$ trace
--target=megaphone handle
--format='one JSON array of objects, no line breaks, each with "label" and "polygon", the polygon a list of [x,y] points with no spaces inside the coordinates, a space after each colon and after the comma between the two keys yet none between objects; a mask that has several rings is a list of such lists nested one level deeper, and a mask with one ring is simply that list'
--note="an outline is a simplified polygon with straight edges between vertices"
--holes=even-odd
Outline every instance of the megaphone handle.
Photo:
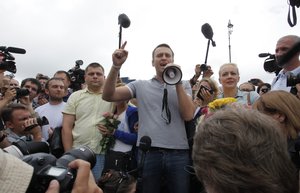
[{"label": "megaphone handle", "polygon": [[208,42],[207,47],[205,61],[204,63],[206,66],[207,62],[208,54],[209,50],[210,42],[212,40],[208,40]]},{"label": "megaphone handle", "polygon": [[121,48],[122,34],[122,27],[120,24],[119,35],[119,44],[118,48],[120,49]]}]

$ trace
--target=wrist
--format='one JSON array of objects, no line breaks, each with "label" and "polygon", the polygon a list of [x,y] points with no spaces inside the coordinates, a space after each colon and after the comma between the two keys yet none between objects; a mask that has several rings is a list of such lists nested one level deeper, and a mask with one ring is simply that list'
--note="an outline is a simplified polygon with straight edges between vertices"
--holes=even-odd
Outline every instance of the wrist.
[{"label": "wrist", "polygon": [[0,136],[0,144],[7,136],[4,132],[0,132],[1,133]]},{"label": "wrist", "polygon": [[121,66],[118,66],[114,64],[113,63],[112,68],[113,68],[117,70],[120,70]]}]

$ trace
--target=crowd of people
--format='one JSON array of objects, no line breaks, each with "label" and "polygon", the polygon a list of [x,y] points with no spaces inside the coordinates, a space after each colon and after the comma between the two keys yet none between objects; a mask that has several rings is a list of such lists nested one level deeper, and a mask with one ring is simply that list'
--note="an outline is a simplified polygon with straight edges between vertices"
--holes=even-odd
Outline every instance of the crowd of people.
[{"label": "crowd of people", "polygon": [[[26,143],[35,142],[43,142],[49,145],[50,152],[58,158],[65,152],[84,146],[88,147],[95,155],[95,165],[85,160],[77,159],[68,163],[68,167],[77,170],[77,175],[71,192],[139,193],[192,193],[200,192],[215,193],[278,192],[295,193],[299,191],[300,145],[300,64],[300,49],[283,64],[279,64],[282,69],[271,84],[254,78],[246,82],[239,84],[240,77],[238,65],[233,63],[225,63],[218,69],[219,84],[211,78],[214,73],[209,65],[203,70],[198,63],[195,67],[195,73],[190,80],[181,80],[174,84],[170,84],[163,79],[166,66],[174,63],[174,52],[168,44],[160,44],[152,51],[152,65],[156,72],[151,80],[136,80],[126,84],[122,83],[119,73],[128,56],[125,43],[112,53],[112,65],[107,75],[102,65],[95,62],[88,65],[84,73],[84,82],[79,90],[74,91],[70,88],[71,78],[68,72],[59,69],[53,76],[39,74],[34,78],[27,78],[19,82],[11,76],[5,75],[6,69],[0,66],[0,85],[1,91],[0,108],[1,112],[0,131],[0,192],[25,192],[30,184],[30,180],[37,172],[33,166],[5,152],[7,148],[21,140]],[[300,43],[300,36],[288,35],[278,39],[275,50],[276,61],[281,61],[294,46]],[[58,193],[60,184],[56,180],[52,180],[47,188],[46,193]],[[151,146],[146,150],[138,147],[143,136],[150,136]],[[292,86],[287,80],[294,77]],[[193,168],[194,173],[189,171],[189,167]],[[57,145],[61,152],[57,154]]]}]

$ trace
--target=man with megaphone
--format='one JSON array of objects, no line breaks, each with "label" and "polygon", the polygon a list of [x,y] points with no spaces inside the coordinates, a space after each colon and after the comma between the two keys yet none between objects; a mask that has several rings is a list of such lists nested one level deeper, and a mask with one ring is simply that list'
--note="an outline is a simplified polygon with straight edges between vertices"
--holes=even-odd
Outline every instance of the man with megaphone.
[{"label": "man with megaphone", "polygon": [[152,146],[146,155],[142,175],[142,192],[146,193],[159,192],[162,184],[162,176],[167,182],[168,192],[177,193],[189,193],[189,175],[183,168],[190,163],[188,142],[186,134],[184,121],[192,120],[195,109],[192,99],[192,95],[191,87],[188,81],[181,81],[182,73],[179,66],[174,64],[174,53],[168,44],[159,44],[152,52],[152,65],[156,71],[155,76],[149,80],[138,80],[131,82],[124,86],[115,88],[115,86],[119,71],[127,58],[128,53],[125,49],[126,41],[121,47],[114,52],[112,56],[113,64],[107,77],[102,96],[104,100],[116,102],[136,98],[138,105],[139,121],[138,142],[143,135],[149,136],[152,140]]}]

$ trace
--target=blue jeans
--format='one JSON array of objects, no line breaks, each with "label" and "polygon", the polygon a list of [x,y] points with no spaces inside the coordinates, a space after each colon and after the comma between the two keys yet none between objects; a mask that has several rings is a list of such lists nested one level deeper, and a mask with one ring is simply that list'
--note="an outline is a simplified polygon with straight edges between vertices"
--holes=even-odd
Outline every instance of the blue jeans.
[{"label": "blue jeans", "polygon": [[[168,192],[173,193],[189,193],[189,173],[184,170],[185,166],[191,163],[188,150],[181,150],[159,149],[153,149],[146,153],[145,160],[142,175],[141,181],[142,187],[142,193],[159,193],[161,190],[161,186],[165,186],[168,188]],[[141,157],[141,151],[139,151],[139,157]]]},{"label": "blue jeans", "polygon": [[104,161],[105,155],[103,154],[96,154],[96,163],[94,167],[92,168],[92,172],[96,181],[97,182],[101,176],[103,168],[104,168]]}]

